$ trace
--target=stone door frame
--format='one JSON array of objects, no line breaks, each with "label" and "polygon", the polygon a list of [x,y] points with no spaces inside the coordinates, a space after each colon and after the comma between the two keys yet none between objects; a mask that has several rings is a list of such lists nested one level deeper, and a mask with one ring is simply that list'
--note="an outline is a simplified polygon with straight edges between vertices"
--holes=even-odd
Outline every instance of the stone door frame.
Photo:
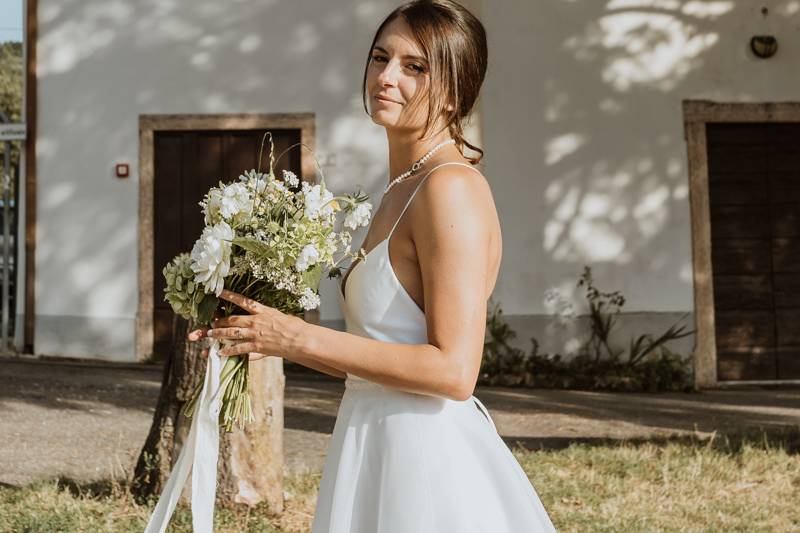
[{"label": "stone door frame", "polygon": [[715,309],[714,304],[709,195],[709,182],[706,131],[706,123],[745,122],[800,122],[800,102],[752,103],[716,102],[705,100],[688,100],[683,100],[684,134],[687,146],[690,199],[695,313],[696,321],[696,342],[693,357],[696,389],[720,387],[730,385],[789,384],[800,384],[800,380],[778,380],[719,381],[717,374],[717,354],[715,336]]},{"label": "stone door frame", "polygon": [[[314,151],[315,127],[315,113],[269,113],[265,114],[209,114],[205,115],[153,114],[139,115],[139,189],[138,240],[138,304],[136,322],[136,361],[143,361],[151,356],[153,348],[153,295],[154,273],[153,269],[154,235],[153,221],[154,217],[154,135],[158,131],[227,130],[242,130],[299,129],[301,142]],[[311,180],[315,173],[314,155],[309,151],[301,148],[301,179]]]}]

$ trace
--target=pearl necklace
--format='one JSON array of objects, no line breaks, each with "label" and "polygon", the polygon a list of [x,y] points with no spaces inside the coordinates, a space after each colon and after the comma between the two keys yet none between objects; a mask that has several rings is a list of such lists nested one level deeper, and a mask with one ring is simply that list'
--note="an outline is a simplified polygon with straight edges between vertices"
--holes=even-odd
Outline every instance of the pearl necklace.
[{"label": "pearl necklace", "polygon": [[388,183],[384,190],[384,195],[396,184],[410,177],[412,173],[416,172],[437,150],[446,145],[455,143],[455,139],[449,139],[438,144],[412,165],[410,169],[398,176]]}]

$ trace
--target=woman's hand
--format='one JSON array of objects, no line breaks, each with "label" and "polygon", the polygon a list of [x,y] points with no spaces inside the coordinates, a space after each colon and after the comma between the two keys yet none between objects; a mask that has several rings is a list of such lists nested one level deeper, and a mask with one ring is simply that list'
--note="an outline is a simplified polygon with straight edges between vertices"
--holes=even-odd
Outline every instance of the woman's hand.
[{"label": "woman's hand", "polygon": [[[219,350],[219,355],[225,357],[246,354],[250,354],[249,360],[256,360],[270,356],[285,357],[290,350],[296,337],[294,325],[299,318],[281,312],[242,295],[224,289],[219,297],[233,303],[250,313],[250,315],[233,315],[226,318],[218,318],[213,321],[213,329],[201,328],[190,332],[186,337],[191,341],[198,341],[204,337],[233,340],[237,343]],[[206,358],[209,350],[203,349],[202,354]]]}]

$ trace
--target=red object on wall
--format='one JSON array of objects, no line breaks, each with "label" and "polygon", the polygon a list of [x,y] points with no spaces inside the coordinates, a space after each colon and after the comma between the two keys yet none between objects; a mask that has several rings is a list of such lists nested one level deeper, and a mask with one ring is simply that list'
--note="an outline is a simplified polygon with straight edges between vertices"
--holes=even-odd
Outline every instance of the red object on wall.
[{"label": "red object on wall", "polygon": [[129,176],[129,165],[126,163],[115,164],[116,177],[123,178]]}]

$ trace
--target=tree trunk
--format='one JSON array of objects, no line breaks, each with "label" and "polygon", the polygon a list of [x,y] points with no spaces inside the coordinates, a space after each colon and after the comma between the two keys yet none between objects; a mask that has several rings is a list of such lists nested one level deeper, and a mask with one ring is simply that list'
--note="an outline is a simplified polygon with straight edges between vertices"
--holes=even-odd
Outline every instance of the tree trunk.
[{"label": "tree trunk", "polygon": [[[254,421],[243,430],[236,427],[228,434],[220,427],[220,441],[218,471],[217,504],[225,505],[240,503],[254,505],[265,500],[270,513],[283,512],[283,401],[284,389],[283,358],[269,357],[250,363],[250,384]],[[180,412],[204,376],[207,361],[200,352],[210,344],[208,339],[198,342],[188,342],[186,334],[197,326],[193,321],[187,321],[176,315],[173,321],[173,351],[165,362],[162,385],[151,428],[135,467],[131,487],[132,492],[141,503],[151,497],[158,498],[179,455],[190,428],[192,420]],[[180,501],[188,506],[191,496],[191,475],[185,484]]]}]

